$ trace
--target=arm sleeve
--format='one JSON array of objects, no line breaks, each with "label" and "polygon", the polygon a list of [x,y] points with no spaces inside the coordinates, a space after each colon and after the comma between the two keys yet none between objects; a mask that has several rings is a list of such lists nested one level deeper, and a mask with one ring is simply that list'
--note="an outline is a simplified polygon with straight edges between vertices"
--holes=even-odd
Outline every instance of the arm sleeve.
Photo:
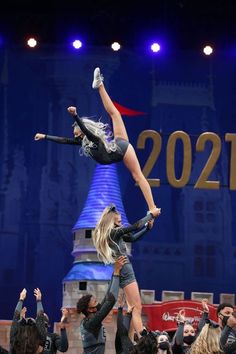
[{"label": "arm sleeve", "polygon": [[65,328],[62,328],[61,331],[61,336],[57,335],[56,334],[55,341],[56,342],[54,342],[57,349],[58,350],[61,352],[66,352],[68,349],[68,342],[67,333]]},{"label": "arm sleeve", "polygon": [[207,312],[203,312],[202,316],[199,322],[197,332],[198,330],[198,334],[200,333],[202,329],[206,322],[205,323],[206,318],[207,320],[209,315]]},{"label": "arm sleeve", "polygon": [[183,345],[183,335],[184,327],[184,323],[179,323],[176,333],[175,338],[175,344],[178,345]]},{"label": "arm sleeve", "polygon": [[[103,305],[106,300],[106,295],[107,295],[111,292],[111,288],[113,287],[113,289],[114,289],[114,285],[115,287],[115,293],[116,294],[112,294],[115,296],[116,299],[118,296],[119,288],[118,281],[113,278],[118,278],[120,277],[113,275],[109,283],[108,288],[106,294],[103,299],[101,303],[101,307]],[[117,287],[118,285],[118,289]],[[114,290],[113,290],[112,291],[114,291]]]},{"label": "arm sleeve", "polygon": [[39,313],[41,314],[37,314],[36,321],[36,326],[40,335],[41,340],[44,344],[46,340],[46,335],[47,333],[45,325],[44,316],[43,312]]},{"label": "arm sleeve", "polygon": [[[128,352],[129,349],[133,348],[133,345],[128,335],[129,327],[130,327],[130,323],[132,316],[132,314],[128,314],[125,316],[123,316],[123,310],[122,308],[118,308],[117,321],[117,327],[116,340],[118,345],[121,346],[122,350],[122,352]],[[127,319],[129,321],[124,321]]]},{"label": "arm sleeve", "polygon": [[73,117],[76,122],[81,130],[86,136],[89,140],[95,143],[98,141],[98,137],[96,136],[87,129],[84,123],[81,118],[77,115],[73,115]]},{"label": "arm sleeve", "polygon": [[236,336],[234,341],[233,339],[233,335],[232,338],[230,338],[228,337],[231,337],[232,328],[226,325],[223,329],[221,333],[220,342],[221,345],[223,350],[224,350],[224,353],[228,353],[226,354],[233,353],[236,349]]},{"label": "arm sleeve", "polygon": [[135,223],[127,227],[121,228],[123,227],[115,228],[113,232],[114,232],[116,237],[121,237],[131,232],[136,231],[144,227],[147,222],[153,218],[152,214],[149,214],[143,218],[139,220]]},{"label": "arm sleeve", "polygon": [[39,301],[38,299],[37,304],[37,315],[39,315],[43,313],[44,313],[43,305],[42,304],[41,300]]},{"label": "arm sleeve", "polygon": [[17,304],[15,309],[11,326],[10,333],[10,342],[12,345],[13,341],[13,340],[18,328],[18,322],[20,319],[20,313],[22,309],[23,303],[22,299],[21,301],[20,299]]},{"label": "arm sleeve", "polygon": [[129,331],[130,327],[130,325],[132,317],[132,313],[129,313],[127,312],[123,319],[123,323],[126,329]]},{"label": "arm sleeve", "polygon": [[126,234],[123,238],[124,241],[127,242],[135,242],[140,239],[141,239],[144,234],[149,230],[147,229],[149,228],[145,227],[144,228],[135,233]]},{"label": "arm sleeve", "polygon": [[53,136],[49,135],[45,135],[45,139],[51,141],[61,144],[76,145],[81,145],[81,141],[79,139],[63,137]]},{"label": "arm sleeve", "polygon": [[109,288],[109,293],[112,293],[115,299],[119,298],[118,297],[119,287],[119,283],[120,277],[116,275],[113,275],[112,278],[111,284]]},{"label": "arm sleeve", "polygon": [[98,325],[99,327],[106,316],[107,316],[114,306],[118,296],[119,286],[119,276],[115,276],[113,275],[111,284],[109,292],[106,296],[104,301],[102,303],[101,310],[97,311],[94,317],[90,318],[85,322],[84,327],[87,329],[97,329]]}]

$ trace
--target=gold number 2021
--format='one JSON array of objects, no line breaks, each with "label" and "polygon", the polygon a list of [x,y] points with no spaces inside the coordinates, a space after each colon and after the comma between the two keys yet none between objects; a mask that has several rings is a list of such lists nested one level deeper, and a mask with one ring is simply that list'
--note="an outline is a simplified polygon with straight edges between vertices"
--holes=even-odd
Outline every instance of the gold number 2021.
[{"label": "gold number 2021", "polygon": [[[192,166],[192,146],[190,137],[185,131],[174,131],[169,137],[166,150],[166,174],[170,185],[176,188],[184,187],[189,182]],[[204,189],[220,189],[220,181],[216,180],[207,180],[213,171],[220,156],[222,145],[220,137],[216,134],[212,132],[204,132],[198,137],[195,148],[197,154],[206,151],[208,155],[208,158],[193,188]],[[152,150],[143,168],[143,173],[152,187],[159,187],[161,182],[159,178],[148,178],[153,168],[159,157],[162,146],[162,137],[157,131],[151,130],[145,130],[140,133],[137,142],[137,149],[145,149],[146,140],[150,138],[153,142]],[[230,190],[236,190],[236,134],[226,133],[225,136],[225,141],[230,143],[231,148],[230,153],[229,186]],[[183,157],[182,172],[179,178],[176,177],[175,164],[175,151],[177,142],[181,142],[183,147]]]}]

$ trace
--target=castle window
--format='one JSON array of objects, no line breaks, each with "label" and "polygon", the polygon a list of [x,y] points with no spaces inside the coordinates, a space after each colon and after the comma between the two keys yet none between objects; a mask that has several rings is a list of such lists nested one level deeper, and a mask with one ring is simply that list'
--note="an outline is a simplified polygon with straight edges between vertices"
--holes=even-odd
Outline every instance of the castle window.
[{"label": "castle window", "polygon": [[204,215],[201,213],[196,213],[195,216],[195,221],[198,223],[204,223]]},{"label": "castle window", "polygon": [[207,213],[206,218],[207,216],[207,220],[209,223],[213,223],[216,222],[216,215],[212,213]]},{"label": "castle window", "polygon": [[195,201],[194,204],[194,209],[197,213],[197,211],[202,211],[204,209],[203,202],[201,201]]},{"label": "castle window", "polygon": [[207,201],[206,206],[206,210],[209,211],[215,211],[216,209],[215,203],[212,201]]},{"label": "castle window", "polygon": [[92,230],[85,230],[85,237],[86,239],[90,239],[92,236]]},{"label": "castle window", "polygon": [[87,290],[87,282],[79,282],[79,290]]}]

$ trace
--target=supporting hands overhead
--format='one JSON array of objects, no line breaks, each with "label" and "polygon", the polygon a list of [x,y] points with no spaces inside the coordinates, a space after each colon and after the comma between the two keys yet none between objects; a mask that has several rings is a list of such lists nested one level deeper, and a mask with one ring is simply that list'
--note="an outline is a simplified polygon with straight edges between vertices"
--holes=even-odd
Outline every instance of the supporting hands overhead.
[{"label": "supporting hands overhead", "polygon": [[60,325],[62,329],[66,327],[65,326],[68,322],[69,314],[70,316],[68,309],[64,308],[61,309],[62,312],[62,316],[60,321]]},{"label": "supporting hands overhead", "polygon": [[37,289],[34,289],[34,296],[36,297],[36,301],[41,301],[42,297],[42,296],[41,292],[39,288],[35,288]]},{"label": "supporting hands overhead", "polygon": [[175,319],[178,324],[181,323],[185,323],[186,319],[185,318],[185,310],[183,309],[179,311],[176,316]]},{"label": "supporting hands overhead", "polygon": [[27,309],[26,307],[23,307],[20,313],[20,317],[21,319],[24,318],[24,320],[26,315]]},{"label": "supporting hands overhead", "polygon": [[202,302],[203,312],[208,313],[209,313],[208,300],[207,299],[203,299]]},{"label": "supporting hands overhead", "polygon": [[68,309],[64,308],[61,309],[62,313],[62,316],[60,322],[62,323],[66,323],[68,319],[69,315],[69,313]]},{"label": "supporting hands overhead", "polygon": [[18,298],[22,301],[24,301],[26,297],[27,291],[25,288],[21,291],[20,296],[20,298]]},{"label": "supporting hands overhead", "polygon": [[125,256],[122,256],[118,257],[114,265],[114,275],[120,275],[120,271],[124,264],[127,263],[127,257]]},{"label": "supporting hands overhead", "polygon": [[158,217],[161,213],[161,208],[158,208],[156,207],[148,211],[152,214],[153,218],[154,218]]}]

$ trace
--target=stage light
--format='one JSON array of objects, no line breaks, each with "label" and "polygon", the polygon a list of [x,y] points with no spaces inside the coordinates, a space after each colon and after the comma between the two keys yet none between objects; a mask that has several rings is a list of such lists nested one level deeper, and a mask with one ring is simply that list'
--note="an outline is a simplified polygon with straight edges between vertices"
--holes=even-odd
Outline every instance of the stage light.
[{"label": "stage light", "polygon": [[27,45],[32,48],[36,47],[37,45],[37,40],[34,38],[32,37],[27,40]]},{"label": "stage light", "polygon": [[213,52],[213,48],[209,45],[208,45],[204,47],[203,50],[204,54],[207,55],[211,55]]},{"label": "stage light", "polygon": [[77,39],[78,40],[74,40],[72,44],[75,49],[80,49],[82,46],[82,42],[81,41]]},{"label": "stage light", "polygon": [[159,44],[160,43],[155,42],[153,44],[152,42],[151,49],[154,53],[155,53],[159,52],[161,48]]},{"label": "stage light", "polygon": [[111,48],[115,51],[116,51],[120,50],[121,46],[118,42],[113,42],[111,46]]}]

